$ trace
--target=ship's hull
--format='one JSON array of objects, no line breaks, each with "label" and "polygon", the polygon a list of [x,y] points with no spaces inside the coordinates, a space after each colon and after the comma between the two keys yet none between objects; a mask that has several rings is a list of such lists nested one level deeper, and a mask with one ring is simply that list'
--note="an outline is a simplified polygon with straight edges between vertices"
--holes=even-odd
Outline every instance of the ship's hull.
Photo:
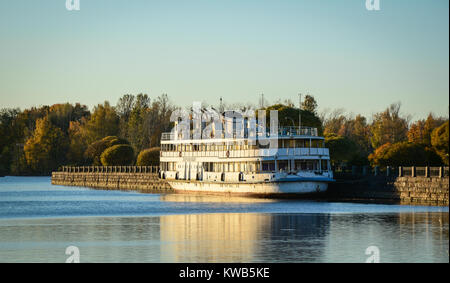
[{"label": "ship's hull", "polygon": [[188,192],[203,193],[224,194],[247,195],[256,195],[265,196],[295,194],[307,194],[325,192],[328,187],[328,181],[316,181],[312,180],[296,181],[261,182],[257,182],[253,183],[249,182],[230,183],[226,182],[211,182],[197,181],[175,180],[167,180],[173,189],[178,192]]}]

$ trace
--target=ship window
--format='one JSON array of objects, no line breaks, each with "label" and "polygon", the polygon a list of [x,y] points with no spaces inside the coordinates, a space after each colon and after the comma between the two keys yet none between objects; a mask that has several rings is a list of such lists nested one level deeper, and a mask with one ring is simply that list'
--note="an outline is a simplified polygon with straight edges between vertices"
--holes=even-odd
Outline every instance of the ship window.
[{"label": "ship window", "polygon": [[322,146],[320,146],[321,142],[320,140],[312,140],[311,143],[312,143],[311,147],[314,148],[318,148]]},{"label": "ship window", "polygon": [[283,161],[279,161],[278,165],[278,169],[283,171],[287,171],[288,167],[288,161],[284,160]]},{"label": "ship window", "polygon": [[304,146],[305,148],[309,148],[310,146],[310,140],[304,140]]},{"label": "ship window", "polygon": [[326,160],[321,160],[321,170],[326,171],[328,170],[328,161]]},{"label": "ship window", "polygon": [[289,148],[295,148],[295,140],[289,140]]},{"label": "ship window", "polygon": [[307,170],[307,161],[305,160],[295,160],[295,170]]},{"label": "ship window", "polygon": [[275,162],[273,161],[263,161],[262,164],[262,171],[265,172],[271,172],[275,171]]},{"label": "ship window", "polygon": [[319,160],[308,160],[306,166],[307,166],[306,170],[313,171],[315,171],[319,169]]}]

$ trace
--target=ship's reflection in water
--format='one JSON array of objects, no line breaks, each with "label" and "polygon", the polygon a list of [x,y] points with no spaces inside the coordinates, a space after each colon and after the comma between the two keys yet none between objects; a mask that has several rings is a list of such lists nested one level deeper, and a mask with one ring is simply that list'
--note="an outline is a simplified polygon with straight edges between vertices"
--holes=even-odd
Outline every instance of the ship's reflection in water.
[{"label": "ship's reflection in water", "polygon": [[[169,215],[160,217],[161,262],[364,262],[369,257],[365,252],[370,245],[380,248],[380,262],[448,262],[448,222],[448,212],[390,213],[379,213],[344,213],[334,214],[324,213],[276,214],[260,213],[229,213],[182,215]],[[161,199],[165,201],[182,202],[190,201],[199,202],[260,202],[269,202],[274,200],[268,200],[241,198],[171,195]]]},{"label": "ship's reflection in water", "polygon": [[[165,244],[161,245],[161,261],[166,262],[185,262],[189,261],[200,262],[243,262],[280,261],[284,262],[291,261],[314,261],[322,257],[328,229],[330,222],[330,216],[317,214],[301,214],[297,215],[287,214],[247,213],[219,213],[215,214],[177,215],[160,216],[161,241]],[[173,194],[160,197],[162,201],[182,202],[244,203],[260,203],[277,202],[276,200],[258,198],[185,195],[178,195]]]},{"label": "ship's reflection in water", "polygon": [[241,214],[214,214],[161,216],[160,220],[161,238],[162,243],[161,250],[161,261],[166,262],[228,262],[291,261],[306,260],[313,261],[322,257],[326,233],[329,222],[329,217],[314,215],[300,215]]},{"label": "ship's reflection in water", "polygon": [[[420,208],[400,206],[286,201],[259,199],[182,195],[159,196],[121,193],[111,200],[110,192],[99,192],[109,198],[98,201],[98,195],[83,198],[81,202],[78,194],[74,195],[75,203],[86,211],[101,212],[109,215],[95,215],[55,217],[0,218],[0,262],[64,262],[67,257],[64,252],[68,246],[74,245],[80,248],[80,262],[365,262],[368,256],[365,252],[368,246],[378,246],[381,262],[448,262],[449,232],[449,216],[447,208]],[[55,211],[68,211],[70,202],[48,199],[45,206]],[[28,209],[33,215],[42,210],[43,203],[36,206],[30,204]],[[135,211],[150,211],[147,215],[132,214]]]}]

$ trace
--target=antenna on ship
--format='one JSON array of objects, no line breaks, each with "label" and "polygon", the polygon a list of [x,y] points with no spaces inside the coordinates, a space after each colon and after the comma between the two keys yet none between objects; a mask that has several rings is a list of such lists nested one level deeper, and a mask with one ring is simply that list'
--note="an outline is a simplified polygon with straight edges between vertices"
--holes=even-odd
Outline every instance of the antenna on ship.
[{"label": "antenna on ship", "polygon": [[261,97],[261,104],[260,102],[261,108],[264,108],[264,95],[262,92]]},{"label": "antenna on ship", "polygon": [[298,94],[299,98],[299,130],[301,133],[301,102],[302,94],[300,93]]}]

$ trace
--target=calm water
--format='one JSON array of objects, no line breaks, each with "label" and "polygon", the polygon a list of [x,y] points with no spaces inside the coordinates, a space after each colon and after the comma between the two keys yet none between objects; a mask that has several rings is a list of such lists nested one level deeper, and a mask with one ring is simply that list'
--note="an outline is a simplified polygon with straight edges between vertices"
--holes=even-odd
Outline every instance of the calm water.
[{"label": "calm water", "polygon": [[368,257],[365,252],[369,246],[379,247],[381,262],[449,262],[449,207],[433,207],[300,201],[279,201],[242,198],[200,197],[171,194],[167,195],[145,194],[130,192],[95,190],[77,187],[52,186],[48,177],[0,177],[0,262],[66,262],[66,247],[73,245],[80,249],[80,262],[365,262]]}]

